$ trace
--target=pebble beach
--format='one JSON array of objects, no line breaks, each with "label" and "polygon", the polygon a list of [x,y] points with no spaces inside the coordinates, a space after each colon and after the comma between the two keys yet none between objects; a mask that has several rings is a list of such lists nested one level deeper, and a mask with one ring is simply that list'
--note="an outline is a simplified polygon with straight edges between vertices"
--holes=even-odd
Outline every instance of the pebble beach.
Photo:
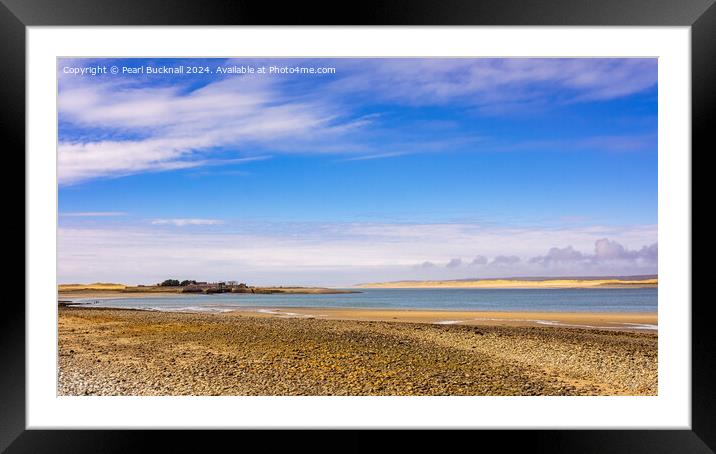
[{"label": "pebble beach", "polygon": [[410,395],[657,395],[657,333],[528,326],[470,326],[401,322],[277,317],[234,312],[220,314],[178,313],[88,308],[60,307],[58,333],[58,395],[389,395],[393,396]]}]

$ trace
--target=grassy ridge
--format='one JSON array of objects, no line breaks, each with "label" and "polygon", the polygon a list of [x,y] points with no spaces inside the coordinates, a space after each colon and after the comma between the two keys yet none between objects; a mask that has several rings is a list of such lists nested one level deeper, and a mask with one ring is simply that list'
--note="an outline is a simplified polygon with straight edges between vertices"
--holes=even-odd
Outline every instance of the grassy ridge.
[{"label": "grassy ridge", "polygon": [[[128,286],[123,284],[109,283],[94,283],[90,284],[62,284],[58,285],[58,291],[60,295],[65,294],[91,294],[95,293],[108,294],[171,294],[186,293],[185,287],[175,286]],[[279,293],[302,294],[323,294],[346,293],[355,293],[355,291],[315,287],[248,287],[239,293],[251,293],[266,294]]]}]

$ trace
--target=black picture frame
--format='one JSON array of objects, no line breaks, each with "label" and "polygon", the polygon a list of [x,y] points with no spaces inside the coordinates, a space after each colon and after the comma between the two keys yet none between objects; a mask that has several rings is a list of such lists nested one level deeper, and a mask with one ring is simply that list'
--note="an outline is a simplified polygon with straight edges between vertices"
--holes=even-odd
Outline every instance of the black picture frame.
[{"label": "black picture frame", "polygon": [[[266,2],[238,0],[195,1],[139,0],[110,1],[88,0],[0,0],[0,38],[3,67],[0,85],[4,150],[6,154],[25,155],[25,33],[28,26],[199,25],[486,25],[577,26],[691,26],[692,100],[692,150],[699,149],[704,154],[714,149],[712,112],[716,99],[716,7],[713,0],[566,0],[412,1],[310,2],[283,2],[279,5]],[[436,442],[445,450],[462,438],[475,448],[496,442],[502,448],[528,447],[532,451],[636,453],[680,452],[706,453],[716,451],[716,349],[708,299],[692,302],[692,430],[612,430],[482,431],[478,436],[469,431],[428,439],[428,432],[412,432],[377,445],[365,431],[350,432],[333,431],[331,443],[317,443],[318,438],[310,433],[292,433],[287,437],[259,434],[263,438],[270,437],[271,450],[308,446],[313,450],[334,450],[339,442],[342,452],[401,446],[404,450],[412,445],[426,447]],[[246,444],[245,436],[223,431],[209,435],[190,431],[25,430],[25,306],[9,298],[4,303],[0,320],[1,355],[0,378],[0,450],[10,452],[125,452],[151,448],[146,439],[162,442],[162,451],[192,451],[198,440],[204,451],[225,442]]]}]

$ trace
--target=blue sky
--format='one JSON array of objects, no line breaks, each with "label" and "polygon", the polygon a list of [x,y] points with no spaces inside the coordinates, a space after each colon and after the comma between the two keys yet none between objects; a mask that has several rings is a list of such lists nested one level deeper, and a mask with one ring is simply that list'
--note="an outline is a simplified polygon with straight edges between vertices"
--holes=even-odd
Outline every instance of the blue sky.
[{"label": "blue sky", "polygon": [[[116,281],[147,284],[164,278],[235,279],[260,284],[342,285],[386,279],[438,279],[532,275],[656,274],[657,208],[657,63],[655,59],[197,59],[67,59],[58,61],[59,276],[61,282]],[[218,67],[273,67],[336,68],[331,74],[217,74]],[[122,74],[121,68],[175,66],[207,67],[212,74]],[[120,74],[73,74],[72,69],[98,66],[120,68]]]}]

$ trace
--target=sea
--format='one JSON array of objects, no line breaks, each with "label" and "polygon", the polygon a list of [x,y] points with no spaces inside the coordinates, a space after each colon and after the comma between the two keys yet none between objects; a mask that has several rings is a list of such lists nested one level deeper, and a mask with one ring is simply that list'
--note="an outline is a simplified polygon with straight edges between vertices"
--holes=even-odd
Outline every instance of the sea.
[{"label": "sea", "polygon": [[585,288],[580,289],[358,289],[358,293],[328,294],[195,294],[176,294],[152,297],[76,298],[71,301],[80,304],[89,304],[96,307],[127,308],[158,311],[187,312],[226,312],[238,309],[253,308],[359,308],[449,310],[464,311],[505,311],[512,312],[527,311],[550,312],[658,312],[658,288]]}]

